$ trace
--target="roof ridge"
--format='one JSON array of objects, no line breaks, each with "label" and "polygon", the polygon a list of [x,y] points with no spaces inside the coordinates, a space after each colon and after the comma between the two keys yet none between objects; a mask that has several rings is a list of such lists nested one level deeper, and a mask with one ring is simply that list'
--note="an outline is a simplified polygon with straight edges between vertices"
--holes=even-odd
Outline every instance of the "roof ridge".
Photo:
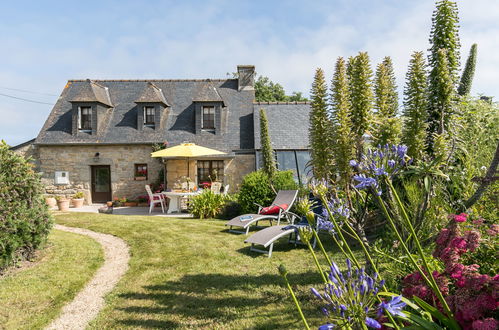
[{"label": "roof ridge", "polygon": [[207,78],[205,79],[68,79],[68,82],[83,82],[91,80],[93,82],[219,82],[233,80],[237,80],[236,78],[216,79]]},{"label": "roof ridge", "polygon": [[253,101],[253,104],[256,105],[291,105],[306,104],[310,104],[310,102],[308,101]]}]

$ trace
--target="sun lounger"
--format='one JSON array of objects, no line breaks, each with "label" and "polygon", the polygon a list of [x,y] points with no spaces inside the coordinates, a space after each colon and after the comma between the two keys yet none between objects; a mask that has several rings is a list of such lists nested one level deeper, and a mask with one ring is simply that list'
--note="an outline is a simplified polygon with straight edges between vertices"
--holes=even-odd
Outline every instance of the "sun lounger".
[{"label": "sun lounger", "polygon": [[[272,226],[272,221],[276,221],[279,226],[281,219],[286,218],[289,222],[288,213],[296,198],[298,191],[296,190],[282,190],[278,192],[272,204],[268,207],[263,207],[259,205],[258,213],[252,214],[246,214],[233,218],[224,225],[229,226],[229,232],[248,234],[251,225],[257,226],[259,221],[268,220]],[[233,227],[240,227],[244,230],[234,230]]]}]

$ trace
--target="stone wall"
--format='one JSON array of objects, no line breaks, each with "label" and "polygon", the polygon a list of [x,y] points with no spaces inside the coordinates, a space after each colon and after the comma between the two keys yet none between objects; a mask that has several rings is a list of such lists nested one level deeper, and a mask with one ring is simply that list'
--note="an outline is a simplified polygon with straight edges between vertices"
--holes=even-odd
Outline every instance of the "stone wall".
[{"label": "stone wall", "polygon": [[[37,146],[38,169],[42,174],[42,181],[46,188],[46,194],[71,196],[78,191],[84,191],[86,203],[91,203],[91,165],[110,165],[111,171],[111,186],[113,198],[118,197],[135,198],[140,195],[146,195],[144,185],[159,182],[159,173],[163,166],[161,160],[150,157],[151,145],[137,145],[123,146],[119,145],[65,146],[45,146]],[[230,192],[236,192],[242,179],[247,173],[255,170],[255,154],[243,154],[231,159],[224,160],[225,168],[224,185],[230,184]],[[187,160],[178,159],[167,160],[167,188],[172,188],[177,178],[187,175]],[[148,180],[142,180],[138,181],[134,179],[134,165],[138,163],[144,163],[148,165]],[[70,185],[54,185],[55,171],[68,171]],[[189,172],[191,180],[197,183],[197,168],[195,160],[189,160]],[[99,157],[94,156],[99,152]]]},{"label": "stone wall", "polygon": [[[124,197],[133,199],[140,195],[146,195],[145,184],[157,183],[162,165],[161,161],[150,157],[152,150],[150,145],[135,145],[125,146],[115,145],[97,146],[38,146],[39,160],[39,169],[42,173],[42,181],[46,188],[46,193],[49,194],[70,196],[78,191],[84,191],[86,203],[91,203],[91,165],[110,165],[111,173],[111,188],[113,197]],[[134,176],[135,166],[138,162],[148,164],[148,180],[135,180]],[[55,171],[68,171],[70,185],[54,185]],[[99,152],[99,157],[94,156]]]}]

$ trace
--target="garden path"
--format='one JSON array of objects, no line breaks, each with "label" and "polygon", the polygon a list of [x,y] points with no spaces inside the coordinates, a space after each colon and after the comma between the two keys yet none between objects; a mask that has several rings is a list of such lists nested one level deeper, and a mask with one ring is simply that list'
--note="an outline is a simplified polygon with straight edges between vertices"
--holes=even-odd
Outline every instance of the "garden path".
[{"label": "garden path", "polygon": [[64,226],[55,224],[54,228],[60,230],[89,236],[102,245],[104,252],[104,264],[97,271],[95,275],[90,281],[77,295],[72,302],[68,304],[63,308],[60,316],[49,325],[46,329],[85,329],[89,322],[95,318],[99,312],[105,305],[104,296],[112,290],[127,270],[130,256],[128,245],[121,239],[112,235],[100,233],[84,229]]}]

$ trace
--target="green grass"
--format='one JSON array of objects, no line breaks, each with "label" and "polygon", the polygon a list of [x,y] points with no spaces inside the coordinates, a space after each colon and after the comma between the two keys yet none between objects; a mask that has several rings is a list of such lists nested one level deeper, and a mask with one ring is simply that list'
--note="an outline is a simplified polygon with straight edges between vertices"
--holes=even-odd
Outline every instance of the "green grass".
[{"label": "green grass", "polygon": [[[320,286],[321,279],[306,248],[289,245],[285,240],[275,245],[272,258],[250,252],[247,245],[243,243],[245,236],[231,234],[225,231],[224,221],[215,220],[180,219],[140,216],[123,216],[95,214],[74,213],[56,216],[57,223],[115,235],[123,239],[129,244],[131,251],[130,269],[106,300],[106,306],[97,319],[91,323],[91,328],[162,328],[247,329],[302,328],[301,322],[276,267],[282,263],[288,268],[290,281],[296,287],[299,299],[304,302],[305,313],[310,316],[311,323],[318,326],[320,318],[317,306],[312,306],[315,301],[308,290],[312,286]],[[334,259],[344,259],[335,254]]]},{"label": "green grass", "polygon": [[61,308],[75,296],[92,276],[103,261],[103,253],[99,244],[92,239],[85,236],[53,230],[50,235],[46,248],[42,250],[34,263],[24,269],[14,270],[0,278],[0,329],[38,329],[46,325],[60,313]]}]

